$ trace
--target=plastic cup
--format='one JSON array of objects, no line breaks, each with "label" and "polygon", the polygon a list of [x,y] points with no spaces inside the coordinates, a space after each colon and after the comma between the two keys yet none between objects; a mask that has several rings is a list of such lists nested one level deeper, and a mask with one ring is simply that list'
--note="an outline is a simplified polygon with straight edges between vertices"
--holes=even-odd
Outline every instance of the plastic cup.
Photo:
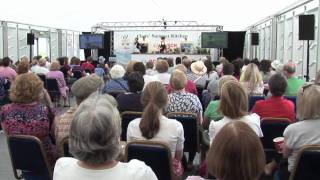
[{"label": "plastic cup", "polygon": [[277,151],[280,153],[282,152],[282,150],[284,143],[284,137],[278,137],[273,139],[274,145]]}]

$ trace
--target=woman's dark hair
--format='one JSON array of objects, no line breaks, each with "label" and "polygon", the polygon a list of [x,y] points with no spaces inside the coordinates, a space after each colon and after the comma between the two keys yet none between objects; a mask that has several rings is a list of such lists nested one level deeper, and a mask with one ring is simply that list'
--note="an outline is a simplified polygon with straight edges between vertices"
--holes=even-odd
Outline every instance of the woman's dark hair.
[{"label": "woman's dark hair", "polygon": [[234,74],[232,75],[236,76],[240,76],[241,74],[241,70],[243,66],[243,64],[242,60],[238,59],[233,61],[232,62],[233,66],[234,64]]},{"label": "woman's dark hair", "polygon": [[2,64],[4,67],[8,67],[10,65],[11,59],[8,57],[4,57],[2,60]]},{"label": "woman's dark hair", "polygon": [[155,64],[151,61],[148,61],[146,64],[146,68],[151,69],[153,69],[154,65]]},{"label": "woman's dark hair", "polygon": [[285,77],[283,75],[279,74],[275,74],[271,76],[268,82],[269,88],[270,91],[273,96],[281,96],[285,93],[287,85],[287,81]]},{"label": "woman's dark hair", "polygon": [[246,58],[242,61],[244,61],[244,65],[248,65],[250,62],[250,60]]},{"label": "woman's dark hair", "polygon": [[141,73],[137,71],[133,71],[135,72],[130,73],[127,78],[129,88],[130,92],[136,93],[142,91],[144,86],[144,79]]},{"label": "woman's dark hair", "polygon": [[271,61],[269,60],[262,60],[260,63],[259,70],[263,72],[265,74],[269,73],[271,69]]},{"label": "woman's dark hair", "polygon": [[204,61],[204,65],[206,66],[207,70],[207,71],[208,77],[209,75],[213,70],[213,64],[211,60],[208,59]]},{"label": "woman's dark hair", "polygon": [[168,97],[167,92],[165,88],[160,82],[155,81],[148,83],[148,84],[145,88],[142,94],[141,101],[143,106],[145,107],[143,112],[141,121],[140,122],[139,127],[143,137],[147,138],[145,139],[150,139],[154,137],[158,132],[160,128],[160,117],[163,109],[167,105]]},{"label": "woman's dark hair", "polygon": [[181,60],[182,62],[181,57],[176,57],[175,61],[176,65],[181,64]]},{"label": "woman's dark hair", "polygon": [[260,63],[258,59],[257,58],[253,58],[255,59],[252,59],[250,63],[253,63],[256,64],[259,68],[260,64]]},{"label": "woman's dark hair", "polygon": [[68,57],[60,57],[57,59],[59,62],[60,66],[64,66],[64,65],[68,64]]},{"label": "woman's dark hair", "polygon": [[173,67],[174,66],[173,59],[171,58],[167,58],[167,60],[169,67]]},{"label": "woman's dark hair", "polygon": [[134,71],[138,71],[139,72],[143,75],[147,74],[146,73],[146,69],[145,65],[141,62],[136,62],[135,64],[134,62],[133,69]]},{"label": "woman's dark hair", "polygon": [[224,63],[223,66],[223,75],[233,75],[234,74],[234,70],[235,68],[233,64],[228,62],[226,63]]}]

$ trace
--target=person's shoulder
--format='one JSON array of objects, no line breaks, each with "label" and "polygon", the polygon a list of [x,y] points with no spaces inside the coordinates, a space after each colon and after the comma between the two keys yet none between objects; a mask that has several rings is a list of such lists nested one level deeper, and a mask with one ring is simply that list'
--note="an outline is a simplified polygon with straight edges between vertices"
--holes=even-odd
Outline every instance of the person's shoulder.
[{"label": "person's shoulder", "polygon": [[142,118],[137,118],[133,120],[129,123],[129,125],[127,126],[138,127],[139,126],[141,119]]},{"label": "person's shoulder", "polygon": [[255,113],[250,113],[252,114],[246,115],[244,119],[251,122],[255,123],[259,123],[260,125],[260,116],[259,115]]},{"label": "person's shoulder", "polygon": [[78,160],[74,158],[68,157],[63,157],[61,158],[60,158],[56,161],[55,166],[55,170],[59,169],[63,169],[67,167],[76,165],[76,164]]},{"label": "person's shoulder", "polygon": [[127,169],[126,172],[131,174],[131,176],[133,180],[138,179],[146,179],[155,180],[157,179],[154,173],[150,167],[148,166],[143,162],[139,160],[134,159],[132,160],[131,160],[127,163],[122,163],[124,168]]},{"label": "person's shoulder", "polygon": [[167,118],[163,116],[163,118],[165,118],[168,120],[162,122],[165,122],[171,126],[173,126],[179,128],[181,127],[182,129],[182,125],[181,122],[180,122],[175,119]]}]

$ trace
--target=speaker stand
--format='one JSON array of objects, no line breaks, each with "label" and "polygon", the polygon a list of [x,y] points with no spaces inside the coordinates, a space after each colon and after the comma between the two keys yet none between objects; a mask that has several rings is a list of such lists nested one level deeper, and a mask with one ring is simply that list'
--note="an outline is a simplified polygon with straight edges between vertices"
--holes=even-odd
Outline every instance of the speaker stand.
[{"label": "speaker stand", "polygon": [[309,55],[310,51],[309,53],[310,49],[310,47],[309,40],[307,40],[307,71],[305,76],[306,80],[306,82],[309,82],[309,77],[310,79],[309,74],[309,59],[310,53]]},{"label": "speaker stand", "polygon": [[29,53],[29,60],[31,64],[32,61],[33,51],[32,46],[30,43],[29,48],[30,52]]}]

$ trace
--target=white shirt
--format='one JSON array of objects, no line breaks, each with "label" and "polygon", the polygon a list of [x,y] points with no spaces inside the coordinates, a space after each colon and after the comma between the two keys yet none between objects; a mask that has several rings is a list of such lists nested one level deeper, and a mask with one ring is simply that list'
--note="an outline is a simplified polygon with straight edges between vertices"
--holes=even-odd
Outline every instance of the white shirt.
[{"label": "white shirt", "polygon": [[31,68],[31,69],[34,74],[45,74],[46,75],[49,71],[46,67],[38,66],[40,65],[36,65]]},{"label": "white shirt", "polygon": [[293,170],[296,157],[299,150],[302,146],[309,145],[320,145],[320,135],[319,131],[320,127],[320,119],[316,119],[318,120],[306,120],[291,124],[285,129],[284,134],[285,140],[286,138],[285,145],[286,147],[292,150],[292,153],[289,155],[288,160],[288,169],[290,172]]},{"label": "white shirt", "polygon": [[155,75],[154,74],[154,78],[155,78],[163,84],[166,85],[170,83],[170,80],[171,74],[167,73],[159,73]]},{"label": "white shirt", "polygon": [[[259,137],[263,137],[263,134],[260,125],[260,117],[256,114],[255,113],[248,115],[244,116],[240,119],[239,120],[244,122],[248,124],[254,131]],[[215,137],[222,128],[228,123],[235,120],[233,120],[231,119],[225,116],[220,120],[215,122],[216,121],[211,121],[209,127],[209,132],[210,142],[211,144]]]},{"label": "white shirt", "polygon": [[[148,140],[153,141],[159,141],[163,142],[168,145],[169,149],[171,150],[172,158],[176,157],[175,156],[175,152],[178,151],[183,151],[184,139],[184,132],[183,127],[181,123],[174,119],[169,119],[165,116],[161,116],[160,119],[160,128],[158,133],[151,139]],[[141,119],[142,118],[137,118],[129,123],[127,131],[127,140],[128,142],[136,140],[145,140],[147,139],[142,136],[139,126]]]},{"label": "white shirt", "polygon": [[55,165],[53,177],[53,180],[109,180],[107,179],[114,180],[140,180],[144,179],[153,180],[157,180],[156,176],[149,166],[145,165],[143,161],[133,160],[127,163],[118,162],[116,166],[109,169],[97,170],[93,170],[84,168],[78,165],[79,160],[72,158],[64,157],[57,160]]},{"label": "white shirt", "polygon": [[145,75],[143,76],[144,80],[144,86],[145,88],[147,84],[154,81],[160,81],[154,76],[149,75]]}]

